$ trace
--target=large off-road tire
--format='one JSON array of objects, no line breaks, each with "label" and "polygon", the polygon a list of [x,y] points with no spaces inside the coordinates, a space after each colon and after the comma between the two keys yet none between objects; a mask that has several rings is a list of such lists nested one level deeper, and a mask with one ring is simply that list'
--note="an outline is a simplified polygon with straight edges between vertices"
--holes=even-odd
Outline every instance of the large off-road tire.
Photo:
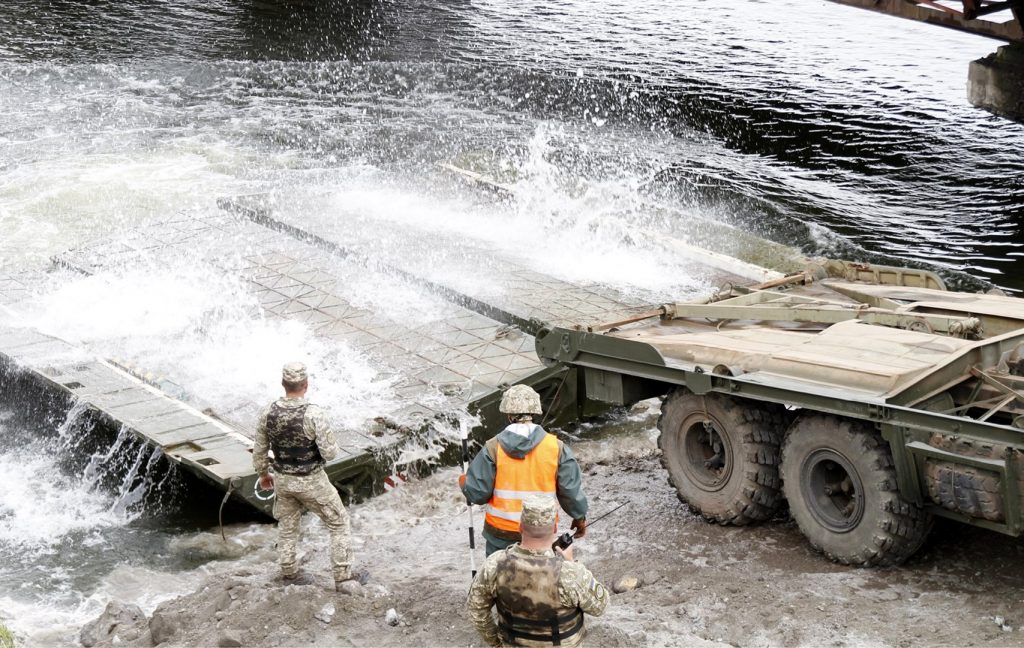
[{"label": "large off-road tire", "polygon": [[663,404],[659,421],[661,460],[681,501],[708,520],[722,524],[742,525],[769,519],[775,514],[782,502],[778,469],[780,441],[785,419],[785,408],[774,404],[743,400],[715,393],[699,396],[681,387],[670,394]]},{"label": "large off-road tire", "polygon": [[802,416],[788,430],[782,449],[782,471],[783,489],[792,515],[802,532],[812,545],[833,560],[847,565],[884,566],[899,564],[913,554],[923,543],[931,527],[931,515],[921,508],[904,500],[898,489],[892,456],[888,445],[870,423],[814,413]]}]

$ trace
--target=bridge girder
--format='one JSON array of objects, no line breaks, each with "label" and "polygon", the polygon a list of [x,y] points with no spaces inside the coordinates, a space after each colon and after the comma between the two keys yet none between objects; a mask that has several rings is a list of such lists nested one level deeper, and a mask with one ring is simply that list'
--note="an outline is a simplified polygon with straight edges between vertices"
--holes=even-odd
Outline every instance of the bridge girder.
[{"label": "bridge girder", "polygon": [[[1024,45],[1024,0],[829,0],[832,2],[954,29],[1011,43]],[[1007,20],[1000,22],[985,18],[1008,10]]]}]

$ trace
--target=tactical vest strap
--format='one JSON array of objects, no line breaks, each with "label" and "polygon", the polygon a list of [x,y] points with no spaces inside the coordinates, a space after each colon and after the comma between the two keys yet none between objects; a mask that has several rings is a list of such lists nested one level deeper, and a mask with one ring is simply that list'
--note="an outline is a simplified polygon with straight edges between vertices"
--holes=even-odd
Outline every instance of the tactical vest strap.
[{"label": "tactical vest strap", "polygon": [[521,645],[521,641],[534,641],[559,646],[566,640],[583,630],[583,613],[578,606],[568,607],[562,603],[559,592],[564,558],[552,553],[536,555],[519,553],[519,545],[514,545],[502,554],[496,565],[495,602],[498,614],[498,625],[508,641],[514,645]]},{"label": "tactical vest strap", "polygon": [[[584,613],[578,608],[560,616],[553,615],[547,620],[528,619],[511,615],[498,604],[499,628],[512,643],[516,639],[533,641],[550,642],[556,646],[560,646],[562,640],[568,639],[580,632],[584,626]],[[543,634],[530,632],[518,628],[531,628],[546,629]],[[571,622],[574,624],[563,631],[559,629]]]},{"label": "tactical vest strap", "polygon": [[284,408],[275,403],[271,407],[268,413],[266,422],[270,444],[274,454],[273,466],[278,473],[300,476],[309,475],[325,464],[315,440],[308,439],[304,432],[304,421],[308,403],[292,409]]}]

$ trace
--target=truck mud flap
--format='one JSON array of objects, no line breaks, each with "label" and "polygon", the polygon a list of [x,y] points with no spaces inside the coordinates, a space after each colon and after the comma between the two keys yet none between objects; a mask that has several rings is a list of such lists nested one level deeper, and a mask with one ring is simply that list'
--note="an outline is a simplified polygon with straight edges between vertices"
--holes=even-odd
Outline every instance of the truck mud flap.
[{"label": "truck mud flap", "polygon": [[935,434],[927,442],[913,441],[906,444],[930,500],[953,518],[967,517],[1015,536],[1022,533],[1022,518],[1020,508],[1021,496],[1024,486],[1020,468],[1024,458],[1020,450],[964,438]]}]

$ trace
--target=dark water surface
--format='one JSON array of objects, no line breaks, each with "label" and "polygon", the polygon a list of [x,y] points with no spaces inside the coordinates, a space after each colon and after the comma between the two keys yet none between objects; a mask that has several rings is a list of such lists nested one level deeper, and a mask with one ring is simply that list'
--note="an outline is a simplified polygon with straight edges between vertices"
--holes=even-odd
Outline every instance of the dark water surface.
[{"label": "dark water surface", "polygon": [[[204,132],[232,147],[291,149],[310,167],[342,165],[358,157],[379,165],[418,168],[471,151],[515,159],[523,145],[523,127],[550,121],[572,130],[563,149],[550,152],[567,173],[594,180],[627,173],[648,192],[662,191],[676,204],[721,215],[759,233],[818,252],[857,256],[859,248],[963,269],[1015,290],[1024,287],[1019,245],[1024,214],[1024,128],[971,108],[965,100],[966,64],[999,45],[983,39],[810,0],[653,3],[619,2],[202,2],[20,2],[0,7],[0,85],[6,89],[3,107],[16,117],[2,132],[9,145],[0,162],[8,169],[43,152],[31,136],[42,129],[74,138],[84,147],[124,151],[124,131],[143,148],[158,131],[164,140]],[[53,120],[54,103],[69,103]],[[18,146],[28,138],[32,152]]]}]

